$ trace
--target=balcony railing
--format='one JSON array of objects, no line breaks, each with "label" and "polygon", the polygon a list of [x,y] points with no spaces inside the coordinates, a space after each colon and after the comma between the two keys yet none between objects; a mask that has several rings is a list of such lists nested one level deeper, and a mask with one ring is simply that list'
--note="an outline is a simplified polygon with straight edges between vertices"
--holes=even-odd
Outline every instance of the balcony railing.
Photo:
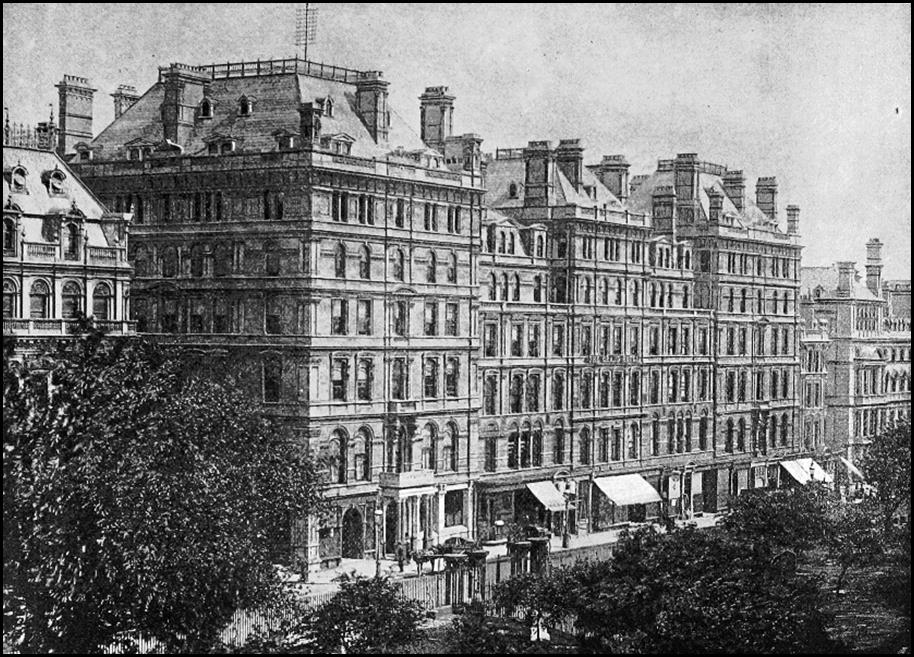
[{"label": "balcony railing", "polygon": [[[42,336],[60,336],[72,334],[77,320],[63,319],[26,319],[4,318],[3,323],[3,335]],[[136,321],[106,320],[96,320],[96,325],[113,334],[123,334],[136,332]]]},{"label": "balcony railing", "polygon": [[428,469],[401,472],[384,472],[380,473],[379,481],[382,488],[392,488],[399,489],[433,485],[435,482],[435,471]]}]

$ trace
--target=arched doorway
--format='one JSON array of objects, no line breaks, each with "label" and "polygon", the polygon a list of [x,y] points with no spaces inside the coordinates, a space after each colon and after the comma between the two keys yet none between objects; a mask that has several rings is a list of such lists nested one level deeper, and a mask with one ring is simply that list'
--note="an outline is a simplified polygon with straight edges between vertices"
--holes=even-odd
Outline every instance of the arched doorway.
[{"label": "arched doorway", "polygon": [[358,509],[352,507],[347,510],[343,516],[342,531],[342,558],[361,558],[364,556],[363,547],[363,538],[364,532],[362,516]]}]

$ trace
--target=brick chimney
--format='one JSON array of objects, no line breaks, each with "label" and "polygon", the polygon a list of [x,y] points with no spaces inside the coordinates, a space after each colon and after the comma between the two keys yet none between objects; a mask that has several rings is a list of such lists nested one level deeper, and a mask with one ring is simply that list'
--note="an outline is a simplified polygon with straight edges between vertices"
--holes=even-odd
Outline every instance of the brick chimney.
[{"label": "brick chimney", "polygon": [[800,208],[796,205],[788,205],[786,209],[787,217],[787,234],[794,235],[798,234],[799,226],[799,220]]},{"label": "brick chimney", "polygon": [[757,179],[756,190],[756,206],[767,216],[769,220],[775,223],[777,222],[777,197],[778,185],[775,177],[761,177]]},{"label": "brick chimney", "polygon": [[592,168],[592,170],[605,187],[606,187],[618,198],[623,201],[627,199],[629,195],[629,170],[630,166],[624,155],[618,154],[614,155],[604,155],[600,164]]},{"label": "brick chimney", "polygon": [[183,147],[189,139],[194,126],[196,111],[204,96],[204,87],[212,79],[208,69],[174,63],[161,73],[164,84],[164,100],[160,108],[164,138]]},{"label": "brick chimney", "polygon": [[74,153],[74,145],[79,142],[90,142],[93,137],[93,100],[96,89],[92,87],[88,79],[83,77],[68,75],[64,75],[62,80],[55,86],[59,91],[59,117],[60,125],[58,135],[57,150],[60,155]]},{"label": "brick chimney", "polygon": [[883,267],[882,262],[882,242],[877,238],[873,238],[867,242],[866,246],[867,252],[866,269],[866,282],[868,289],[872,292],[874,296],[881,298],[882,290],[881,276]]},{"label": "brick chimney", "polygon": [[448,94],[448,86],[435,86],[426,88],[424,93],[419,97],[420,103],[420,136],[423,142],[431,148],[444,152],[444,143],[453,135],[453,107],[455,96]]},{"label": "brick chimney", "polygon": [[321,130],[321,118],[323,115],[323,106],[317,103],[310,102],[308,103],[302,103],[299,108],[300,120],[300,135],[302,146],[312,146],[320,142]]},{"label": "brick chimney", "polygon": [[658,186],[653,190],[652,197],[652,214],[654,227],[658,230],[664,232],[674,232],[677,201],[676,192],[674,186]]},{"label": "brick chimney", "polygon": [[698,155],[695,153],[679,153],[674,162],[674,176],[676,196],[679,201],[690,201],[697,198],[698,179],[699,167]]},{"label": "brick chimney", "polygon": [[709,222],[716,224],[720,223],[723,215],[723,193],[715,188],[711,188],[708,192],[709,200]]},{"label": "brick chimney", "polygon": [[580,143],[580,139],[564,139],[559,141],[558,146],[555,151],[556,161],[559,169],[572,185],[576,191],[581,192],[583,181],[583,154],[584,150]]},{"label": "brick chimney", "polygon": [[523,151],[525,165],[524,206],[549,206],[555,203],[555,179],[554,172],[555,154],[550,141],[531,141]]},{"label": "brick chimney", "polygon": [[731,171],[726,171],[722,179],[722,183],[726,194],[738,211],[743,212],[745,205],[745,177],[742,170],[735,170]]},{"label": "brick chimney", "polygon": [[387,141],[389,132],[390,117],[388,107],[388,92],[389,82],[383,79],[382,71],[366,71],[359,74],[359,78],[356,82],[356,95],[357,111],[372,137],[376,142]]},{"label": "brick chimney", "polygon": [[131,85],[122,84],[118,86],[117,90],[111,95],[114,100],[114,119],[118,118],[137,101],[140,97],[135,87]]},{"label": "brick chimney", "polygon": [[836,262],[838,273],[837,296],[842,297],[848,297],[852,296],[855,278],[855,262],[851,261]]}]

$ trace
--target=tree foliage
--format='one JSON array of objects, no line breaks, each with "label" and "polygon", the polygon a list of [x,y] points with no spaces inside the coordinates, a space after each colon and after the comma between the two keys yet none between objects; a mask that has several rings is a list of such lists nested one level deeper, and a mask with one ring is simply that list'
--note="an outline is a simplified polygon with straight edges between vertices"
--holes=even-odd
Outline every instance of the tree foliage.
[{"label": "tree foliage", "polygon": [[238,608],[259,603],[274,590],[273,551],[277,532],[287,531],[290,518],[305,514],[319,504],[319,479],[309,460],[250,408],[239,392],[195,374],[181,355],[137,339],[109,338],[91,329],[80,337],[64,341],[24,365],[12,359],[8,344],[3,359],[3,426],[4,634],[20,651],[98,651],[118,637],[140,635],[160,640],[169,650],[194,649],[209,644]]},{"label": "tree foliage", "polygon": [[876,436],[866,449],[860,463],[860,468],[864,474],[866,480],[874,489],[873,494],[880,507],[884,528],[889,532],[895,513],[906,506],[910,509],[911,491],[911,425],[909,420],[895,424]]},{"label": "tree foliage", "polygon": [[734,538],[750,542],[765,542],[777,548],[800,551],[822,542],[827,532],[827,510],[832,502],[829,491],[821,484],[811,483],[803,487],[772,490],[756,489],[746,491],[732,500],[729,512],[723,520],[722,526]]},{"label": "tree foliage", "polygon": [[424,615],[423,606],[417,601],[406,598],[402,593],[400,585],[386,578],[369,578],[360,577],[341,582],[341,590],[332,598],[305,616],[301,625],[302,632],[308,636],[309,649],[316,654],[335,653],[342,649],[347,653],[381,654],[397,652],[397,648],[416,640],[420,635],[420,628]]}]

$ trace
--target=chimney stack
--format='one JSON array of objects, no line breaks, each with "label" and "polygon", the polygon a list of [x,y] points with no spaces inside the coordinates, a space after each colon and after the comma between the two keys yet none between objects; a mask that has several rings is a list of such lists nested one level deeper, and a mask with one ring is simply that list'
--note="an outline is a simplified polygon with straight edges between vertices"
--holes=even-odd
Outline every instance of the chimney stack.
[{"label": "chimney stack", "polygon": [[389,132],[389,112],[387,104],[389,82],[383,79],[382,71],[366,71],[359,74],[359,78],[356,82],[356,92],[357,110],[362,120],[375,142],[387,141]]},{"label": "chimney stack", "polygon": [[697,153],[679,153],[674,162],[674,177],[676,194],[678,201],[691,201],[697,198],[699,162]]},{"label": "chimney stack", "polygon": [[559,143],[555,151],[555,156],[559,169],[572,185],[576,191],[581,192],[583,181],[583,148],[580,143],[580,139],[562,139]]},{"label": "chimney stack", "polygon": [[866,283],[868,288],[877,298],[881,298],[882,288],[881,279],[882,267],[882,242],[877,238],[873,238],[867,242],[866,246],[867,250],[866,271]]},{"label": "chimney stack", "polygon": [[555,200],[555,183],[554,170],[555,154],[550,141],[531,141],[523,151],[525,165],[524,206],[546,206],[553,205]]},{"label": "chimney stack", "polygon": [[726,171],[722,179],[722,183],[726,194],[738,211],[742,212],[745,207],[745,177],[742,170]]},{"label": "chimney stack", "polygon": [[619,200],[624,202],[629,197],[629,170],[630,166],[624,155],[617,154],[615,155],[604,155],[600,164],[593,168],[594,172],[606,188],[607,187]]},{"label": "chimney stack", "polygon": [[316,103],[311,102],[307,103],[302,103],[299,108],[300,120],[300,135],[302,146],[312,146],[319,142],[321,133],[321,118],[323,114],[323,107]]},{"label": "chimney stack", "polygon": [[851,261],[843,261],[836,263],[838,274],[837,296],[842,297],[848,297],[852,296],[855,277],[855,262]]},{"label": "chimney stack", "polygon": [[455,96],[449,94],[447,86],[426,87],[424,94],[419,97],[420,103],[420,137],[426,145],[443,153],[445,141],[453,135],[453,107]]},{"label": "chimney stack", "polygon": [[163,127],[163,138],[180,146],[184,146],[189,139],[194,126],[197,108],[204,97],[204,86],[210,82],[211,75],[208,69],[173,62],[161,75],[164,83],[164,99],[160,108]]},{"label": "chimney stack", "polygon": [[786,209],[787,215],[787,233],[790,235],[798,235],[800,207],[796,205],[788,205]]},{"label": "chimney stack", "polygon": [[723,213],[723,194],[715,188],[711,188],[708,192],[709,200],[709,221],[713,224],[719,224],[721,221]]},{"label": "chimney stack", "polygon": [[114,116],[116,120],[140,98],[135,87],[131,85],[127,85],[123,84],[118,86],[116,92],[111,95],[114,100]]},{"label": "chimney stack", "polygon": [[658,186],[653,190],[652,197],[652,214],[654,227],[659,231],[673,233],[674,231],[677,200],[676,192],[674,186]]},{"label": "chimney stack", "polygon": [[649,177],[647,174],[639,174],[631,177],[629,185],[629,195],[634,195],[641,187],[644,183]]},{"label": "chimney stack", "polygon": [[60,156],[74,152],[73,146],[79,142],[91,142],[93,135],[93,100],[96,89],[92,87],[88,79],[78,76],[64,75],[62,80],[55,86],[59,91],[59,116],[60,126],[58,134],[57,149]]},{"label": "chimney stack", "polygon": [[757,180],[756,189],[756,205],[768,218],[772,223],[777,223],[777,182],[775,177],[761,177]]}]

